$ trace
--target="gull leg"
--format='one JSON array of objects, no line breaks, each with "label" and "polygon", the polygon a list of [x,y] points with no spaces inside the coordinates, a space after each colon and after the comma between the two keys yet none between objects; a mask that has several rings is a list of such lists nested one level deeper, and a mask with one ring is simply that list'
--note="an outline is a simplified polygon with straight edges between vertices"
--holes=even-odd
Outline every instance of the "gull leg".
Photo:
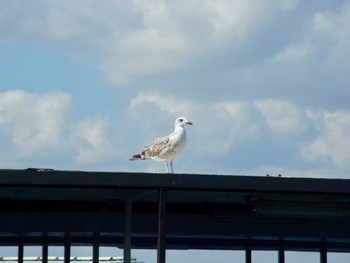
[{"label": "gull leg", "polygon": [[171,172],[174,173],[173,166],[172,160],[171,162],[170,160]]},{"label": "gull leg", "polygon": [[166,173],[169,173],[168,168],[168,163],[166,159],[165,164]]}]

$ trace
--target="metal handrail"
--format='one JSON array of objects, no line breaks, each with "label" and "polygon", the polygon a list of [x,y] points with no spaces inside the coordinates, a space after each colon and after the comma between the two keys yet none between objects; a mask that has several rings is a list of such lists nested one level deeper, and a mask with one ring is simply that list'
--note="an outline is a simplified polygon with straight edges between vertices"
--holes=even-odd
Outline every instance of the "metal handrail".
[{"label": "metal handrail", "polygon": [[[112,257],[99,257],[99,262],[123,262],[123,257],[114,257],[110,256]],[[93,261],[93,257],[79,257],[74,256],[70,257],[70,262],[91,262]],[[33,256],[35,257],[23,257],[23,261],[37,262],[41,262],[43,261],[43,257],[37,256]],[[18,257],[0,257],[0,262],[17,262],[19,261]],[[64,257],[53,256],[49,256],[47,259],[48,262],[62,262],[64,261]],[[131,262],[137,263],[141,263],[142,262],[138,262],[136,258],[131,258]]]}]

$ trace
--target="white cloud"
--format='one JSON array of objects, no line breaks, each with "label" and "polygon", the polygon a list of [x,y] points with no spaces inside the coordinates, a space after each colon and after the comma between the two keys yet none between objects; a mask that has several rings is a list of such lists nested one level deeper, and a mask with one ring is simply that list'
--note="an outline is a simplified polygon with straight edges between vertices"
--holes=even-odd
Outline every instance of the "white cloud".
[{"label": "white cloud", "polygon": [[350,5],[348,1],[344,1],[337,9],[331,11],[327,10],[315,10],[315,13],[306,20],[303,28],[300,29],[298,38],[294,38],[285,46],[271,57],[269,61],[275,64],[284,66],[285,65],[297,63],[298,65],[312,63],[308,66],[314,66],[314,62],[318,66],[319,61],[323,61],[323,66],[338,67],[340,62],[345,63],[346,58],[349,58],[350,54],[349,50],[345,47],[348,47],[350,43]]},{"label": "white cloud", "polygon": [[[73,55],[89,61],[94,65],[102,69],[108,79],[118,85],[126,85],[141,77],[177,71],[202,66],[197,64],[199,60],[217,60],[223,53],[229,50],[235,54],[240,51],[234,48],[245,46],[259,29],[268,23],[271,17],[283,10],[288,11],[294,8],[294,1],[290,1],[286,4],[269,5],[262,2],[260,4],[255,1],[194,1],[181,2],[153,1],[107,1],[102,5],[94,1],[60,1],[52,0],[44,3],[37,1],[26,4],[15,0],[5,5],[3,24],[10,25],[3,37],[9,40],[26,38],[40,40],[54,45],[58,48],[64,48]],[[12,16],[15,9],[16,17]]]},{"label": "white cloud", "polygon": [[74,132],[74,139],[77,140],[77,150],[78,152],[75,158],[78,163],[87,164],[91,164],[98,163],[104,160],[111,158],[116,152],[115,148],[117,142],[112,142],[112,137],[110,133],[110,122],[106,120],[99,118],[92,118],[79,122],[76,126]]},{"label": "white cloud", "polygon": [[[49,160],[49,165],[56,165],[64,161],[64,168],[72,167],[76,165],[97,165],[127,153],[122,147],[123,143],[122,136],[123,132],[118,128],[119,122],[103,117],[88,118],[84,120],[75,120],[70,118],[69,114],[72,104],[70,95],[62,92],[32,93],[21,90],[12,90],[0,93],[0,142],[1,148],[0,153],[2,165],[16,164],[20,166],[25,162],[27,163],[43,165]],[[126,160],[128,156],[123,156]]]},{"label": "white cloud", "polygon": [[[44,30],[48,36],[54,40],[63,40],[75,38],[86,34],[88,30],[84,24],[80,23],[79,19],[83,20],[87,20],[84,22],[88,22],[88,19],[91,15],[92,11],[88,4],[86,5],[82,5],[82,2],[77,1],[72,3],[68,6],[63,2],[54,2],[50,7],[49,5],[45,15],[46,21],[45,26],[48,27]],[[40,26],[36,20],[32,26]],[[81,19],[84,17],[85,15],[85,19]]]},{"label": "white cloud", "polygon": [[110,39],[103,39],[108,43],[103,43],[101,53],[103,57],[101,67],[111,81],[119,85],[127,85],[134,78],[173,71],[183,67],[192,51],[190,39],[185,35],[183,30],[178,22],[174,20],[174,14],[178,11],[176,6],[170,6],[164,2],[158,1],[133,1],[133,12],[129,13],[130,17],[139,16],[141,20],[136,27],[124,34],[116,34]]},{"label": "white cloud", "polygon": [[324,112],[318,115],[313,115],[314,120],[318,122],[317,124],[319,131],[319,135],[311,143],[301,146],[300,153],[305,159],[317,162],[322,162],[330,159],[338,168],[349,168],[350,158],[350,111],[337,111],[335,112]]},{"label": "white cloud", "polygon": [[246,140],[251,140],[256,137],[257,133],[260,128],[259,121],[254,118],[255,117],[250,103],[243,101],[226,101],[224,102],[218,102],[211,105],[203,105],[203,111],[206,114],[201,115],[202,122],[209,123],[200,136],[200,139],[207,142],[208,151],[203,151],[209,155],[219,155],[228,153],[232,149],[233,145]]},{"label": "white cloud", "polygon": [[276,55],[275,57],[271,58],[270,63],[275,64],[290,64],[301,63],[306,58],[310,51],[309,50],[310,47],[304,43],[296,43],[298,44],[293,43],[285,48],[284,50],[277,54]]},{"label": "white cloud", "polygon": [[328,59],[331,66],[336,68],[340,68],[343,66],[348,64],[350,57],[350,52],[348,48],[350,44],[350,2],[345,0],[336,12],[331,12],[327,11],[319,12],[314,16],[313,21],[313,29],[314,35],[316,39],[320,45],[328,44],[329,48],[326,53]]},{"label": "white cloud", "polygon": [[164,34],[152,28],[136,31],[131,33],[123,39],[117,39],[107,52],[111,55],[110,56],[106,56],[102,66],[104,70],[112,81],[119,84],[124,84],[128,83],[130,78],[158,73],[162,73],[178,69],[183,65],[188,49],[186,41],[175,35],[168,33]]},{"label": "white cloud", "polygon": [[20,155],[28,156],[34,153],[57,149],[62,141],[61,133],[64,128],[64,117],[70,105],[70,95],[59,92],[53,92],[42,94],[29,93],[21,90],[13,90],[0,93],[0,131],[4,136],[10,140]]},{"label": "white cloud", "polygon": [[[118,86],[132,84],[146,77],[197,69],[205,66],[210,70],[214,69],[223,74],[238,65],[244,65],[250,61],[256,61],[255,65],[249,64],[249,71],[255,66],[254,79],[259,80],[261,74],[271,71],[275,83],[286,79],[283,75],[276,77],[276,69],[283,65],[293,78],[299,67],[308,70],[313,70],[315,65],[324,65],[323,60],[326,56],[336,71],[340,62],[346,69],[350,57],[349,46],[350,25],[349,18],[350,6],[346,0],[331,11],[324,10],[322,4],[313,6],[308,13],[303,11],[299,0],[289,0],[278,3],[267,1],[258,2],[245,0],[225,1],[187,1],[185,5],[180,1],[107,1],[102,5],[93,0],[62,1],[52,0],[43,2],[34,0],[29,4],[14,0],[3,5],[0,20],[3,25],[1,38],[9,40],[27,39],[37,41],[60,48],[102,70],[106,77]],[[286,20],[284,16],[296,19],[298,23]],[[289,64],[297,65],[297,68],[288,68]],[[229,64],[225,59],[232,58]],[[298,24],[297,30],[292,26]],[[195,74],[193,78],[201,77]]]},{"label": "white cloud", "polygon": [[[248,0],[244,1],[238,0],[234,0],[212,1],[204,1],[204,4],[200,7],[206,12],[205,17],[207,18],[208,28],[206,32],[209,41],[216,45],[216,48],[222,47],[237,46],[237,44],[241,44],[245,45],[247,40],[248,42],[251,36],[266,25],[273,16],[281,11],[288,11],[294,9],[297,4],[292,4],[296,1],[285,1],[282,3],[272,3],[268,1],[254,1]],[[199,45],[202,44],[198,42]]]},{"label": "white cloud", "polygon": [[[108,4],[102,5],[92,0],[77,0],[73,2],[68,0],[52,0],[43,2],[34,0],[29,5],[21,1],[15,0],[3,6],[12,12],[7,12],[7,21],[18,31],[11,37],[18,38],[25,38],[48,41],[57,41],[61,43],[64,41],[73,45],[75,41],[81,44],[86,48],[92,43],[94,44],[98,43],[99,37],[106,37],[106,31],[112,32],[115,27],[114,21],[116,21],[115,15],[119,13],[124,5],[119,5],[112,1],[108,1]],[[12,21],[15,12],[18,16]]]},{"label": "white cloud", "polygon": [[147,104],[154,105],[161,111],[169,116],[176,117],[183,115],[190,115],[194,113],[194,112],[198,110],[198,105],[189,100],[185,98],[172,96],[168,95],[167,96],[163,96],[156,92],[140,92],[137,96],[130,101],[130,108],[131,110],[142,105],[143,104]]},{"label": "white cloud", "polygon": [[307,128],[307,124],[305,118],[304,113],[299,110],[295,105],[289,102],[281,100],[275,99],[266,99],[266,100],[255,101],[255,106],[261,113],[264,117],[268,126],[274,131],[278,133],[287,134],[294,134],[303,132]]},{"label": "white cloud", "polygon": [[279,2],[275,2],[281,10],[293,10],[297,8],[301,1],[302,0],[285,0],[287,1]]}]

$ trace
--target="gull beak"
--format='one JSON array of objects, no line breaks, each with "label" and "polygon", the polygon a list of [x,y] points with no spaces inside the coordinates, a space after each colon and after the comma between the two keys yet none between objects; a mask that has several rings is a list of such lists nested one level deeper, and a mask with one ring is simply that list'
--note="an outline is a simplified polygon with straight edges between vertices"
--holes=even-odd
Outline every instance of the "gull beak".
[{"label": "gull beak", "polygon": [[186,124],[191,125],[193,125],[193,123],[189,121],[186,121]]}]

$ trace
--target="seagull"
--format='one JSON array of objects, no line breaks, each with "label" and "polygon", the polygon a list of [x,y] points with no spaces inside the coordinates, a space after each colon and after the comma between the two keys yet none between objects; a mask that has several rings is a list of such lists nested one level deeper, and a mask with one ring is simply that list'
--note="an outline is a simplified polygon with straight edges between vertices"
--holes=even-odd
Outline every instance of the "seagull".
[{"label": "seagull", "polygon": [[169,173],[168,160],[170,163],[171,173],[174,173],[172,161],[181,154],[185,147],[186,143],[186,132],[184,126],[188,124],[188,125],[192,125],[192,122],[188,121],[185,117],[178,117],[175,121],[175,127],[174,132],[164,137],[159,138],[154,141],[151,145],[145,146],[142,152],[131,157],[129,160],[141,160],[152,159],[158,161],[165,161],[166,173]]}]

